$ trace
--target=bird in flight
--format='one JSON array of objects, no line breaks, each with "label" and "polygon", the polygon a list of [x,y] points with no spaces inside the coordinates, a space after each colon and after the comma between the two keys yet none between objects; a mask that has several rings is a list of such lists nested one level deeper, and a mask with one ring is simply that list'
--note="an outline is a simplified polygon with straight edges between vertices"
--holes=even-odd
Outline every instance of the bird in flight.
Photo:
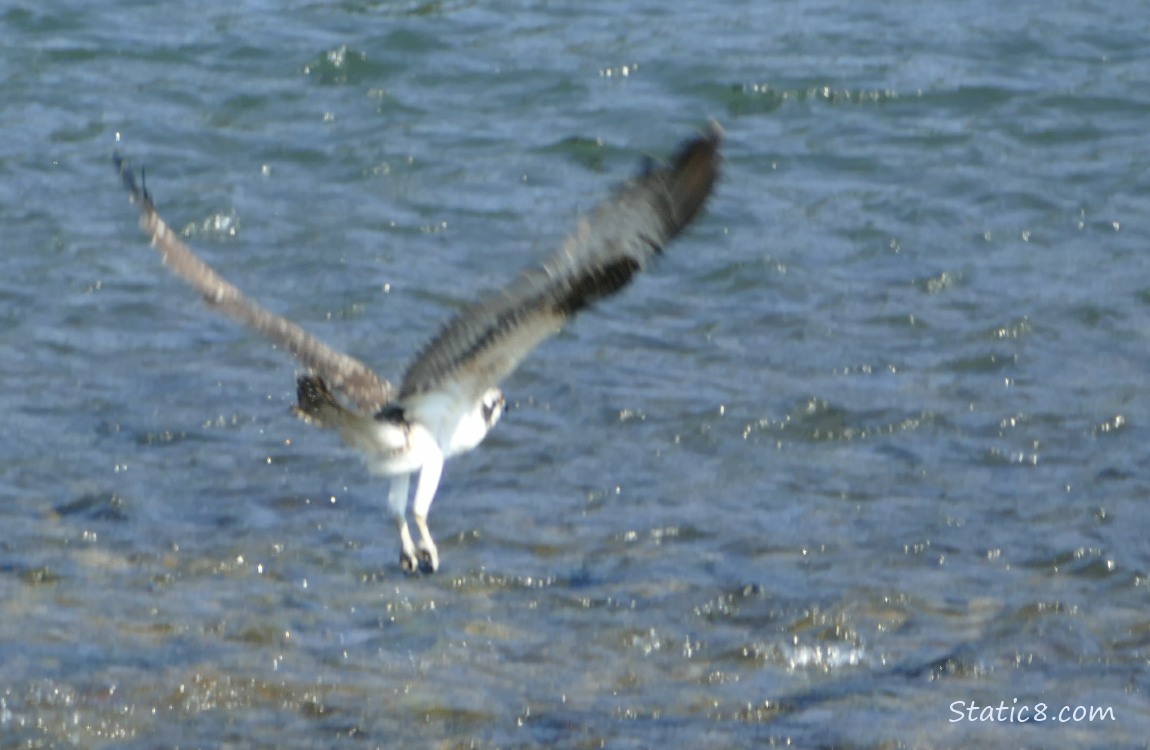
[{"label": "bird in flight", "polygon": [[[400,565],[406,572],[434,572],[439,566],[438,552],[426,522],[446,458],[474,449],[501,417],[505,401],[499,385],[534,347],[555,333],[581,309],[626,287],[698,214],[711,193],[719,172],[722,129],[713,122],[705,132],[685,142],[666,167],[647,166],[583,219],[561,247],[540,265],[525,269],[505,287],[463,307],[415,357],[396,388],[356,358],[329,347],[296,324],[259,306],[200,259],[161,218],[145,185],[117,153],[113,159],[133,203],[139,207],[141,227],[172,272],[198,290],[208,306],[244,324],[294,355],[308,371],[297,379],[296,414],[308,423],[338,431],[346,444],[362,453],[371,473],[390,478],[387,506],[397,526],[401,547]],[[414,542],[406,520],[410,482],[414,474],[419,474],[411,507],[420,540]]]}]

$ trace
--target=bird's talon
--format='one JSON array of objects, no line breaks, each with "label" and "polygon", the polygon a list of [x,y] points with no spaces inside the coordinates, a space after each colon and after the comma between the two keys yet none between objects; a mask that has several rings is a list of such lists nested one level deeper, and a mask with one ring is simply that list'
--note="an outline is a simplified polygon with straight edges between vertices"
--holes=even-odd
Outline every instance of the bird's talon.
[{"label": "bird's talon", "polygon": [[420,571],[421,565],[417,560],[416,556],[405,551],[400,554],[400,566],[404,573],[413,574]]},{"label": "bird's talon", "polygon": [[419,550],[419,563],[420,571],[426,573],[433,573],[437,571],[438,567],[438,557],[437,550],[433,547],[421,546]]}]

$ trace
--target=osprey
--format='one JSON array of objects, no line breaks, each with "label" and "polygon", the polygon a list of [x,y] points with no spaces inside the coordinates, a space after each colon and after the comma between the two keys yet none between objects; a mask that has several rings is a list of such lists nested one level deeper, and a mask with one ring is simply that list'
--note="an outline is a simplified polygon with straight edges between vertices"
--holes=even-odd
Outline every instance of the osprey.
[{"label": "osprey", "polygon": [[[560,249],[539,265],[522,271],[508,286],[462,308],[414,358],[396,389],[357,359],[331,348],[295,324],[253,302],[199,258],[161,218],[145,186],[117,154],[113,159],[132,200],[141,211],[141,226],[169,268],[203,295],[207,305],[254,329],[295,356],[309,371],[298,378],[296,414],[309,423],[338,431],[346,444],[362,453],[371,472],[391,479],[387,504],[400,535],[402,569],[434,572],[439,566],[438,553],[426,521],[446,459],[476,447],[501,417],[505,400],[498,386],[530,351],[585,307],[626,287],[701,210],[717,179],[722,131],[714,122],[705,133],[684,143],[667,167],[647,166],[581,221]],[[410,479],[419,473],[411,509],[420,539],[414,542],[406,520]]]}]

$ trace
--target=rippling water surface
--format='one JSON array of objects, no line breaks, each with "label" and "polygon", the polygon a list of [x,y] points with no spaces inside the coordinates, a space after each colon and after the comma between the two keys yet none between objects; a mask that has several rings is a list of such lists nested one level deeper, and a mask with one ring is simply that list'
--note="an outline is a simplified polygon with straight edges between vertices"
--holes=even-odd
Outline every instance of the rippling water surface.
[{"label": "rippling water surface", "polygon": [[[5,427],[0,444],[0,747],[235,747],[1146,747],[1150,729],[1150,480],[1150,302],[1147,6],[1139,3],[685,2],[548,3],[394,2],[8,3],[0,13],[0,216],[4,229],[0,301]],[[727,129],[725,178],[710,209],[650,275],[546,345],[505,385],[513,408],[482,448],[449,464],[432,516],[444,565],[437,576],[404,578],[379,483],[334,439],[292,419],[293,364],[275,349],[205,310],[147,248],[109,161],[116,147],[141,166],[164,214],[201,252],[253,296],[393,375],[453,309],[553,248],[584,212],[647,157],[663,155],[712,117]],[[1057,721],[1062,706],[1105,709],[1095,721]],[[1004,706],[992,721],[971,721],[970,704]]]}]

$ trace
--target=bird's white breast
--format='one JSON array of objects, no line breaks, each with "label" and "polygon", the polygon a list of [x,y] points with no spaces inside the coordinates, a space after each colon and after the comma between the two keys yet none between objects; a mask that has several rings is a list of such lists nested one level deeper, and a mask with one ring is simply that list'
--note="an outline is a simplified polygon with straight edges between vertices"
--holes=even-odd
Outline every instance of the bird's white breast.
[{"label": "bird's white breast", "polygon": [[481,401],[467,398],[459,389],[446,388],[419,395],[410,399],[404,404],[405,414],[410,422],[424,426],[444,453],[445,458],[473,449],[484,439],[489,428],[484,416]]}]

